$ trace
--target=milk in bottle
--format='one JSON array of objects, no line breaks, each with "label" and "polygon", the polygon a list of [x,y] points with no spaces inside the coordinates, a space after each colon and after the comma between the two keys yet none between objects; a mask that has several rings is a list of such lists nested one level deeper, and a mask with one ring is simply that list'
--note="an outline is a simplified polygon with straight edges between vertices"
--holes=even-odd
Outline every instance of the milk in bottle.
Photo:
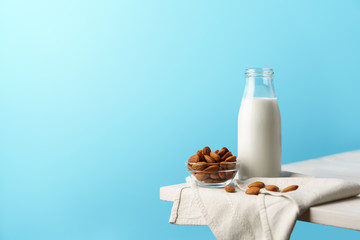
[{"label": "milk in bottle", "polygon": [[279,177],[281,173],[281,122],[279,109],[273,86],[273,69],[265,68],[246,69],[246,85],[239,113],[238,122],[238,157],[240,168],[240,177],[244,179],[250,177]]}]

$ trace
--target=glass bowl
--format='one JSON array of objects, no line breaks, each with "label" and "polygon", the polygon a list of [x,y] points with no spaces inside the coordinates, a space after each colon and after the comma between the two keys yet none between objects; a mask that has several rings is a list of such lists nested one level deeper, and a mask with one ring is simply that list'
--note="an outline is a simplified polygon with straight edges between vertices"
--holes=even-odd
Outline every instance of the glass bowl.
[{"label": "glass bowl", "polygon": [[229,184],[235,176],[237,172],[237,162],[222,162],[214,163],[200,162],[194,163],[190,162],[186,162],[186,168],[190,173],[192,178],[198,186],[207,187],[223,187]]}]

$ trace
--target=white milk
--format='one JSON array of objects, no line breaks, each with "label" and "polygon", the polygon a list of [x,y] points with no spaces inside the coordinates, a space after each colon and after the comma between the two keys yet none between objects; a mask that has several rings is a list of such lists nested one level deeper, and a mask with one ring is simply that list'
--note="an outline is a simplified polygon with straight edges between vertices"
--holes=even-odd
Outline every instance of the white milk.
[{"label": "white milk", "polygon": [[281,172],[281,121],[277,98],[243,98],[240,109],[238,121],[238,158],[240,162],[240,178],[253,177],[279,177]]}]

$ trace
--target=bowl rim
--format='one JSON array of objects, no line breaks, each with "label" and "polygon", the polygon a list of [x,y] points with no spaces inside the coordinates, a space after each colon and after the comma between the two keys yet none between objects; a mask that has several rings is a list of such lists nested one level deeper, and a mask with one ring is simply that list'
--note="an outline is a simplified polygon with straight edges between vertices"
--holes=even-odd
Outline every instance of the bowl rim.
[{"label": "bowl rim", "polygon": [[221,164],[225,163],[226,165],[229,164],[236,164],[236,165],[241,161],[229,162],[219,162],[215,163],[199,162],[193,163],[186,161],[185,164],[186,169],[191,173],[214,173],[225,172],[223,173],[230,172],[234,172],[238,171],[238,168],[232,169],[225,169],[213,171],[195,170],[189,169],[188,165],[190,164],[194,165],[195,164],[199,165],[206,164],[218,166]]},{"label": "bowl rim", "polygon": [[229,162],[224,162],[226,161],[212,163],[204,162],[190,162],[186,161],[185,163],[186,167],[188,164],[199,165],[207,164],[211,165],[224,164],[232,164],[236,163],[237,164],[241,162],[238,159],[237,161]]},{"label": "bowl rim", "polygon": [[202,171],[197,170],[193,170],[187,169],[190,173],[212,173],[227,172],[234,172],[238,171],[237,167],[236,169],[224,170],[210,171],[206,171],[200,170]]}]

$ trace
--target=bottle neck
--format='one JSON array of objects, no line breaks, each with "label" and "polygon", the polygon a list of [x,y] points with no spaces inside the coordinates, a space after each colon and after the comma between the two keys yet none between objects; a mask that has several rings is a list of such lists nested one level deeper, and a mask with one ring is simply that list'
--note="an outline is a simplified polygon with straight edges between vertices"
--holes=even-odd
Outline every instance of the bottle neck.
[{"label": "bottle neck", "polygon": [[276,98],[276,97],[273,85],[273,71],[270,69],[247,69],[246,74],[246,84],[244,92],[244,98]]}]

